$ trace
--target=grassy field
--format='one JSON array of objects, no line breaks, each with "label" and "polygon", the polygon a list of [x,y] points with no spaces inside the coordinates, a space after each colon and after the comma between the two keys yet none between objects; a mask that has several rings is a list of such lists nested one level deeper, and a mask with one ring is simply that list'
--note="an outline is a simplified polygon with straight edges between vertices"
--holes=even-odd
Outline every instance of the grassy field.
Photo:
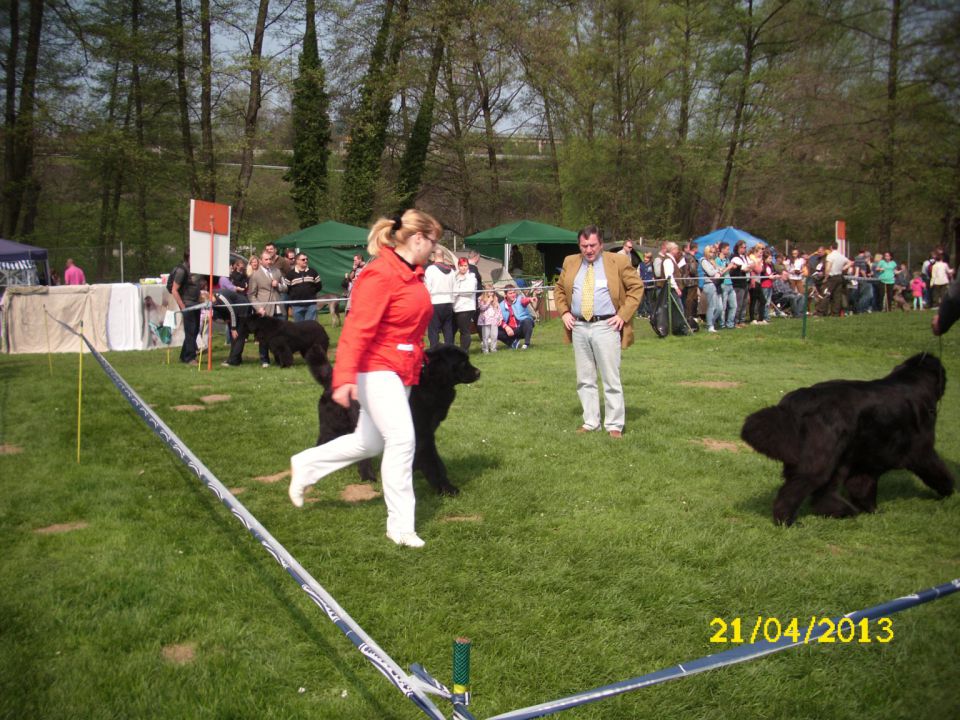
[{"label": "grassy field", "polygon": [[[289,504],[284,478],[289,456],[315,441],[317,388],[300,361],[291,370],[259,369],[253,344],[241,368],[224,369],[222,337],[216,341],[214,373],[165,364],[165,351],[108,354],[110,362],[204,463],[399,664],[421,663],[441,680],[451,682],[451,640],[461,634],[472,638],[472,711],[480,718],[624,679],[732,647],[710,643],[713,618],[741,619],[746,629],[761,615],[787,622],[859,609],[960,576],[960,498],[935,501],[933,493],[907,472],[890,473],[881,481],[879,513],[838,522],[803,514],[792,529],[773,526],[770,507],[779,483],[779,466],[747,449],[738,439],[743,417],[794,388],[828,378],[876,378],[916,351],[942,352],[949,376],[938,425],[938,448],[956,475],[960,465],[960,330],[940,343],[930,336],[927,312],[812,321],[805,341],[793,320],[711,336],[657,340],[644,322],[622,365],[629,419],[623,441],[573,434],[580,421],[571,349],[561,343],[558,320],[538,327],[532,350],[474,357],[484,376],[461,392],[438,438],[460,497],[438,499],[418,476],[417,529],[428,544],[421,552],[396,547],[385,538],[383,499],[347,502],[341,493],[358,479],[351,468],[322,481],[301,511]],[[76,463],[77,356],[57,355],[50,373],[46,356],[0,356],[0,718],[415,718],[423,715],[376,672],[243,528],[152,434],[89,356],[83,359],[82,462]],[[904,718],[960,716],[960,598],[956,595],[892,616],[893,641],[808,646],[563,713],[570,718]]]}]

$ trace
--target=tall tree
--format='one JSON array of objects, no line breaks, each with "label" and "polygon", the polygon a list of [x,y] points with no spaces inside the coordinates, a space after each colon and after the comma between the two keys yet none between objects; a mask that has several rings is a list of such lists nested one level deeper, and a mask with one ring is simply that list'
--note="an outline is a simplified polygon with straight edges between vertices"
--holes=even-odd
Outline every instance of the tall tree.
[{"label": "tall tree", "polygon": [[303,49],[299,61],[299,74],[294,84],[292,101],[293,147],[293,157],[291,166],[283,178],[292,184],[290,190],[301,228],[316,224],[329,210],[328,164],[330,153],[331,128],[329,114],[329,96],[325,89],[325,72],[319,55],[315,21],[316,9],[315,0],[306,0],[306,28],[303,41]]},{"label": "tall tree", "polygon": [[235,239],[241,236],[248,189],[252,175],[254,146],[256,141],[259,113],[262,101],[261,87],[262,73],[262,55],[269,0],[260,0],[254,31],[254,38],[249,57],[249,92],[244,120],[240,167],[237,182],[232,215],[232,228],[235,234]]},{"label": "tall tree", "polygon": [[886,93],[884,133],[881,155],[879,186],[879,239],[882,247],[890,249],[893,225],[896,219],[895,186],[897,139],[898,95],[900,57],[901,0],[891,0],[888,42],[888,56],[886,80]]},{"label": "tall tree", "polygon": [[212,81],[213,65],[212,56],[210,0],[200,0],[201,52],[201,106],[200,113],[201,135],[201,159],[203,166],[203,172],[201,176],[201,197],[208,201],[215,201],[217,193],[216,161],[214,145],[212,109]]},{"label": "tall tree", "polygon": [[189,113],[189,91],[186,75],[186,48],[183,6],[183,0],[175,0],[176,67],[180,129],[183,147],[184,158],[186,163],[192,198],[201,198],[202,194],[196,166]]},{"label": "tall tree", "polygon": [[402,211],[413,206],[420,188],[430,142],[433,121],[437,82],[444,54],[444,41],[441,33],[437,31],[432,54],[431,67],[425,88],[400,166],[397,187],[397,211]]},{"label": "tall tree", "polygon": [[35,117],[37,76],[44,8],[44,0],[30,0],[26,47],[21,75],[19,110],[16,109],[16,82],[19,59],[19,0],[10,0],[9,15],[11,34],[6,66],[5,136],[3,233],[7,237],[30,235],[33,231],[40,183],[34,174]]},{"label": "tall tree", "polygon": [[[400,46],[399,38],[403,27],[396,28],[392,47],[388,43],[393,22],[395,0],[385,0],[379,27],[370,56],[369,65],[361,87],[359,106],[352,116],[340,202],[340,217],[344,222],[360,225],[366,225],[373,211],[390,113],[393,70]],[[408,0],[400,0],[399,13],[402,17],[406,10]]]}]

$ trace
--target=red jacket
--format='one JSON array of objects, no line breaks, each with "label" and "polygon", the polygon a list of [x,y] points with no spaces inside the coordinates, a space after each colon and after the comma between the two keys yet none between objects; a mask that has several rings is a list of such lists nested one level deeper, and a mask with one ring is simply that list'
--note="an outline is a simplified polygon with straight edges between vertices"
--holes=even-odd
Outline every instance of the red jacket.
[{"label": "red jacket", "polygon": [[385,370],[396,372],[405,386],[418,384],[423,359],[423,337],[433,312],[430,296],[423,282],[424,271],[420,266],[412,270],[390,247],[384,247],[376,259],[368,263],[360,274],[352,291],[350,307],[339,342],[333,376],[333,387],[356,383],[358,373]]}]

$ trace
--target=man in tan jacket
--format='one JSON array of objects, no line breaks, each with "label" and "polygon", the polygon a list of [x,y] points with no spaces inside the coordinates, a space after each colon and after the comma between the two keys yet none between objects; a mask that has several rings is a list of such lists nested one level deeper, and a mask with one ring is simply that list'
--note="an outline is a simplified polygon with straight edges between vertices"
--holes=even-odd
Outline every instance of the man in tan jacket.
[{"label": "man in tan jacket", "polygon": [[599,429],[601,422],[598,387],[598,373],[603,385],[604,401],[603,427],[612,438],[621,438],[625,422],[625,405],[620,377],[621,350],[633,343],[633,320],[643,295],[643,283],[626,256],[602,251],[598,227],[589,225],[577,234],[580,253],[566,257],[554,293],[556,308],[561,314],[567,341],[573,343],[577,380],[577,391],[583,410],[583,423],[577,432],[584,433]]}]

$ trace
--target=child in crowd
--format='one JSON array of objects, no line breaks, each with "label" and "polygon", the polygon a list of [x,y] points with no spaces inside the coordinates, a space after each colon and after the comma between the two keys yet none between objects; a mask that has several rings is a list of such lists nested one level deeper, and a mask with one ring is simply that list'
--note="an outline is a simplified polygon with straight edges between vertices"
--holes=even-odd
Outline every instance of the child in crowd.
[{"label": "child in crowd", "polygon": [[501,318],[499,304],[500,300],[490,287],[486,286],[478,301],[478,313],[477,324],[481,333],[481,347],[484,354],[497,351],[497,340],[498,328]]},{"label": "child in crowd", "polygon": [[910,284],[911,293],[913,298],[913,310],[924,310],[924,304],[925,284],[920,272],[913,272],[913,278]]}]

